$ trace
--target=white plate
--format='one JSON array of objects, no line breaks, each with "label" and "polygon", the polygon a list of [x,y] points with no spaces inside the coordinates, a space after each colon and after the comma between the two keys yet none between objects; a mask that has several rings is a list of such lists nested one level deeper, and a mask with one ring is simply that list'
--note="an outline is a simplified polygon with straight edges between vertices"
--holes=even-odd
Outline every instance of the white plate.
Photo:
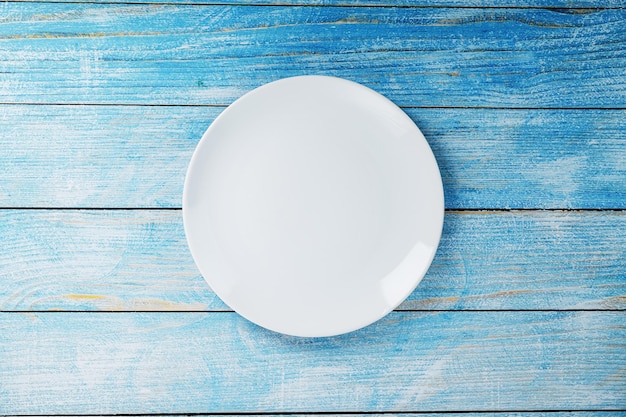
[{"label": "white plate", "polygon": [[353,331],[380,319],[401,303],[414,289],[426,272],[433,258],[441,235],[444,207],[442,182],[436,161],[422,133],[403,111],[383,96],[359,84],[339,78],[320,76],[302,76],[279,80],[253,90],[230,105],[209,127],[196,149],[187,172],[183,198],[184,227],[191,252],[200,271],[216,294],[228,305],[250,321],[274,331],[296,336],[329,336]]}]

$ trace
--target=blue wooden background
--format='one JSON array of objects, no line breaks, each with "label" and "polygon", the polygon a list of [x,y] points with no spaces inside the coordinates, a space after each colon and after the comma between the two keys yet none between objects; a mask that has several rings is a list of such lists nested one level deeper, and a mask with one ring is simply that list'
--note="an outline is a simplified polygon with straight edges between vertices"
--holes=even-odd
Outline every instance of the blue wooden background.
[{"label": "blue wooden background", "polygon": [[[0,2],[0,414],[31,415],[259,415],[312,414],[485,417],[504,416],[600,417],[626,414],[626,3],[622,0],[238,0],[115,0],[101,1]],[[441,246],[429,272],[416,290],[398,309],[379,322],[354,333],[326,339],[302,339],[279,335],[252,325],[227,308],[208,287],[194,265],[185,242],[180,209],[184,173],[194,148],[209,123],[234,99],[263,83],[298,74],[332,74],[365,84],[392,99],[421,127],[437,158],[443,176],[447,209]]]}]

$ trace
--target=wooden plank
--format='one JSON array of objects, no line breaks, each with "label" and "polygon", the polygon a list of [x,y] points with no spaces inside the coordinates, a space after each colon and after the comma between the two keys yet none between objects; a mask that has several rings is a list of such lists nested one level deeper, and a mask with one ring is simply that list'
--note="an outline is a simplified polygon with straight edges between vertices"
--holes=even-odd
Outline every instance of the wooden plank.
[{"label": "wooden plank", "polygon": [[186,243],[180,211],[6,211],[0,211],[0,283],[0,310],[104,310],[113,311],[160,310],[226,310],[225,306],[210,289],[197,270]]},{"label": "wooden plank", "polygon": [[1,3],[0,14],[0,102],[71,103],[228,104],[248,90],[278,78],[308,73],[342,76],[368,85],[403,106],[583,107],[626,108],[626,9],[581,10],[498,8],[289,7],[24,3]]},{"label": "wooden plank", "polygon": [[[46,106],[0,105],[0,168],[0,207],[181,207],[185,171],[195,146],[206,129],[223,108],[185,106],[181,107],[105,106]],[[438,160],[444,183],[446,207],[454,209],[465,208],[626,208],[626,110],[584,110],[425,109],[404,109],[424,132]]]},{"label": "wooden plank", "polygon": [[421,110],[407,109],[408,113],[423,130],[436,156],[444,183],[446,208],[626,208],[626,112],[588,111],[567,111],[455,110],[443,109]]},{"label": "wooden plank", "polygon": [[181,207],[183,184],[186,170],[194,149],[207,127],[223,109],[208,107],[137,107],[115,106],[14,106],[0,105],[0,136],[3,149],[0,153],[0,206],[20,207]]},{"label": "wooden plank", "polygon": [[626,312],[462,312],[418,313],[396,312],[374,325],[341,337],[321,339],[302,339],[282,336],[259,328],[234,313],[138,313],[130,314],[56,313],[0,314],[1,413],[20,414],[144,413],[352,411],[420,411],[605,410],[626,409]]},{"label": "wooden plank", "polygon": [[[186,245],[180,211],[98,211],[2,210],[0,218],[0,311],[23,311],[79,310],[84,311],[224,311],[228,309],[209,288],[197,270]],[[626,309],[626,212],[526,212],[456,212],[447,214],[440,248],[425,278],[399,309],[439,310],[578,309]]]}]

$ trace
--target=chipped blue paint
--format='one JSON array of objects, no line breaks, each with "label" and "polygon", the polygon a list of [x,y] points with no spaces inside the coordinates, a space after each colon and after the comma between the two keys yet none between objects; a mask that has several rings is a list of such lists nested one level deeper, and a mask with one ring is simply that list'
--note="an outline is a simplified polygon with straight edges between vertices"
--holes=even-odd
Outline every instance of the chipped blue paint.
[{"label": "chipped blue paint", "polygon": [[290,7],[3,3],[0,30],[0,96],[2,102],[59,103],[228,104],[250,89],[279,78],[307,73],[334,75],[357,81],[375,89],[402,106],[579,107],[626,108],[626,9],[591,10],[580,14],[547,9],[451,8]]},{"label": "chipped blue paint", "polygon": [[[539,7],[554,8],[563,13],[581,14],[592,13],[595,9],[618,8],[625,6],[623,0],[291,0],[287,2],[283,0],[131,0],[107,0],[107,3],[158,4],[165,4],[222,5],[309,5],[332,6],[381,6],[426,7],[453,7],[457,6],[466,7]],[[55,2],[88,3],[98,3],[98,0],[55,0]],[[35,0],[16,0],[20,1],[37,1]]]}]

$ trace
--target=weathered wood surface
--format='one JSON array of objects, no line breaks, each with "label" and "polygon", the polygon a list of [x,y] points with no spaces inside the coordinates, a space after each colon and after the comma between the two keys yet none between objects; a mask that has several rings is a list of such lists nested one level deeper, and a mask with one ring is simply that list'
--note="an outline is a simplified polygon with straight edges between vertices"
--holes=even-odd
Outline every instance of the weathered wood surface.
[{"label": "weathered wood surface", "polygon": [[[419,7],[482,7],[499,8],[508,7],[541,8],[555,8],[564,13],[586,13],[588,8],[598,9],[617,8],[626,6],[625,0],[287,0],[149,0],[106,0],[106,3],[137,4],[177,4],[184,5],[188,4],[197,5],[281,5],[285,6],[306,5],[331,6],[339,7],[346,6]],[[84,3],[103,3],[103,0],[53,0],[53,2]],[[42,2],[41,0],[8,0],[12,2]],[[46,0],[43,2],[51,2]]]},{"label": "weathered wood surface", "polygon": [[236,6],[20,3],[0,4],[0,102],[41,103],[81,103],[227,104],[256,86],[282,77],[310,73],[337,75],[366,84],[403,106],[567,107],[626,108],[626,9],[445,8]]},{"label": "weathered wood surface", "polygon": [[[0,218],[0,310],[15,311],[86,310],[123,311],[149,310],[222,311],[228,309],[214,294],[196,269],[186,244],[180,211],[134,210],[122,211],[2,210]],[[447,213],[441,245],[433,264],[418,288],[399,308],[424,310],[539,309],[626,309],[626,212],[491,212]]]},{"label": "weathered wood surface", "polygon": [[[181,207],[185,172],[194,149],[205,130],[223,108],[188,106],[57,106],[0,105],[0,207]],[[404,109],[424,132],[438,160],[444,182],[445,200],[447,208],[626,208],[626,111],[614,110],[410,109]]]},{"label": "weathered wood surface", "polygon": [[[0,414],[79,414],[290,413],[374,412],[397,413],[399,417],[470,416],[601,417],[626,413],[626,97],[626,3],[622,0],[288,0],[108,0],[104,2],[56,0],[52,2],[0,2]],[[283,77],[306,73],[336,75],[366,84],[401,105],[424,132],[440,163],[448,209],[440,249],[425,279],[395,313],[358,332],[330,339],[296,339],[265,331],[231,312],[211,291],[195,267],[185,243],[180,210],[159,210],[180,207],[185,168],[201,135],[224,106],[256,86]],[[509,208],[578,210],[478,211]],[[84,206],[103,210],[57,210]]]},{"label": "weathered wood surface", "polygon": [[626,410],[626,325],[623,312],[446,312],[434,313],[394,312],[377,324],[337,338],[303,339],[281,336],[254,326],[235,313],[64,313],[0,313],[0,394],[0,413],[32,414],[77,413],[167,413],[307,411],[366,411],[529,410]]}]

